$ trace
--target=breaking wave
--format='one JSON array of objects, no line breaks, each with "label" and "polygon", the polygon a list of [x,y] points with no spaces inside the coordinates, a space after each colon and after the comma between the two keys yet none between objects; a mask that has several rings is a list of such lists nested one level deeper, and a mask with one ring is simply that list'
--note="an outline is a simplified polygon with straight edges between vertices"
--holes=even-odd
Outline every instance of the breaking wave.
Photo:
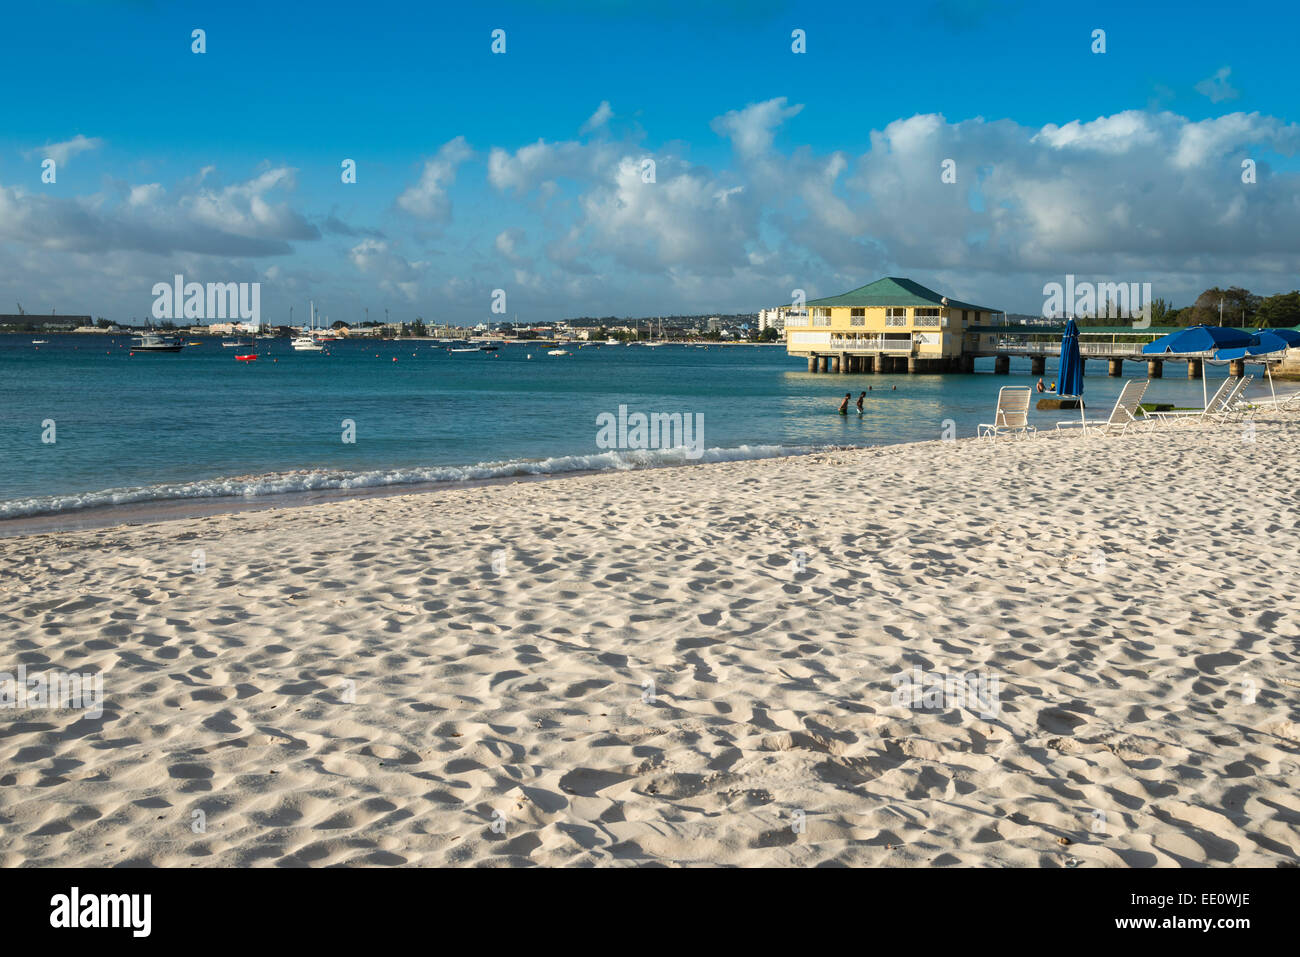
[{"label": "breaking wave", "polygon": [[689,457],[685,448],[658,450],[611,451],[594,454],[561,456],[535,460],[522,459],[479,463],[467,466],[439,466],[353,471],[325,469],[302,470],[218,478],[190,482],[106,489],[101,491],[36,497],[0,502],[0,519],[62,513],[82,509],[144,502],[236,497],[247,498],[323,490],[361,489],[433,483],[446,483],[587,471],[624,471],[670,465],[734,461],[806,454],[818,451],[818,446],[743,445],[735,448],[709,448],[696,458]]}]

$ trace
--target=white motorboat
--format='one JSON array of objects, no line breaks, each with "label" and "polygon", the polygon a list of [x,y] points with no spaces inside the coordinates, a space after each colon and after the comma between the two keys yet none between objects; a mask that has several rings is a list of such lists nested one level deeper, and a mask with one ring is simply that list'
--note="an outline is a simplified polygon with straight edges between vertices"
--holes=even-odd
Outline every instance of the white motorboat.
[{"label": "white motorboat", "polygon": [[131,347],[131,351],[142,352],[175,353],[180,352],[184,346],[183,340],[176,336],[169,336],[151,332],[145,332],[136,337]]},{"label": "white motorboat", "polygon": [[309,327],[300,335],[294,337],[291,341],[291,346],[295,351],[322,352],[323,346],[317,337],[315,328],[314,307],[314,302],[309,303],[310,311]]}]

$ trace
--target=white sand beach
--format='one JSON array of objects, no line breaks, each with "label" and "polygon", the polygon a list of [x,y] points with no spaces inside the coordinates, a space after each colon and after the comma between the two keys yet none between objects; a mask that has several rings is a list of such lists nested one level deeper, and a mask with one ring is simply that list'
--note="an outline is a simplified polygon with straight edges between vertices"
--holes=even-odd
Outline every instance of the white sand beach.
[{"label": "white sand beach", "polygon": [[[0,540],[0,670],[103,672],[103,715],[48,708],[0,708],[0,865],[703,865],[1078,866],[1295,865],[1300,852],[1300,619],[1296,612],[1300,416],[1260,416],[1252,438],[1238,425],[1107,437],[945,442],[442,491]],[[914,670],[995,681],[997,707],[895,703],[896,676]]]}]

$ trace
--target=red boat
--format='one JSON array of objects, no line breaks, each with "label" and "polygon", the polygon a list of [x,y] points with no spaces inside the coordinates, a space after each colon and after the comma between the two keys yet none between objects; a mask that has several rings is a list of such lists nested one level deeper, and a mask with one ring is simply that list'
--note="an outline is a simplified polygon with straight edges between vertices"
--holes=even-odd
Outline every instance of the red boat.
[{"label": "red boat", "polygon": [[254,361],[259,357],[255,354],[248,354],[246,355],[236,355],[235,357],[237,361]]}]

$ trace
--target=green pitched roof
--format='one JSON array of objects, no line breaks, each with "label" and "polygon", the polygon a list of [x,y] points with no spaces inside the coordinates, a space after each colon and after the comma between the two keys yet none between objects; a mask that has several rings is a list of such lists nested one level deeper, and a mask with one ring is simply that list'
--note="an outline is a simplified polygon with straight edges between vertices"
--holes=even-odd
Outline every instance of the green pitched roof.
[{"label": "green pitched roof", "polygon": [[[808,301],[807,306],[834,307],[936,306],[942,306],[944,297],[939,293],[909,279],[896,277],[886,277],[838,296]],[[950,299],[946,305],[951,308],[990,312],[998,312],[990,308]]]}]

